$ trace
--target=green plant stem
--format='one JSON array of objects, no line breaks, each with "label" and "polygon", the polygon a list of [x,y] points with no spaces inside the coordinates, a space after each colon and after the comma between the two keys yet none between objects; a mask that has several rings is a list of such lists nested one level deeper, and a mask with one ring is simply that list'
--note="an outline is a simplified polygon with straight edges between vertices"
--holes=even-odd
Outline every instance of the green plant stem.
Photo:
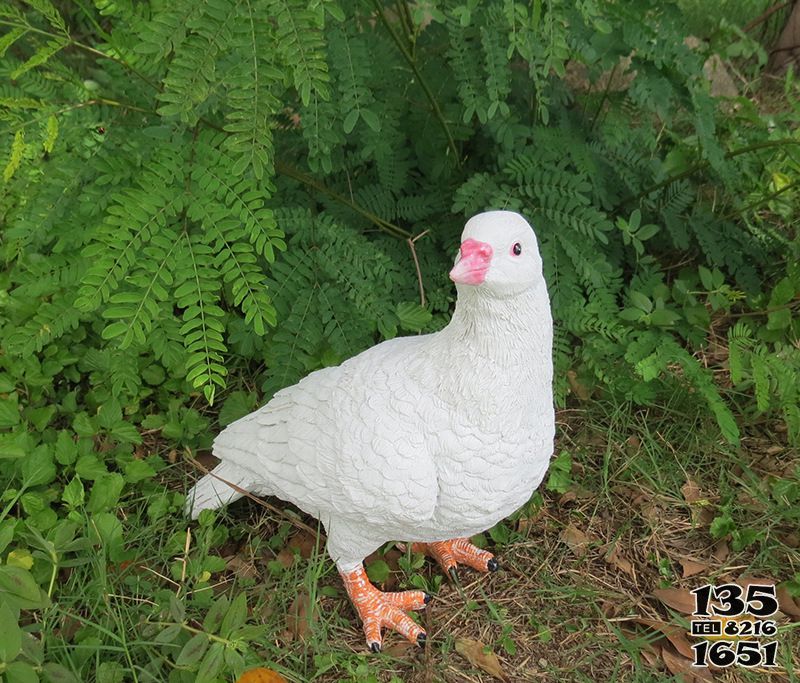
[{"label": "green plant stem", "polygon": [[19,28],[45,36],[52,39],[66,41],[64,47],[72,46],[82,50],[90,54],[113,61],[117,63],[154,89],[160,92],[161,86],[153,82],[121,58],[109,54],[73,39],[68,34],[62,35],[42,30],[26,24],[21,24],[6,20],[0,20],[0,26],[6,26],[14,28]]},{"label": "green plant stem", "polygon": [[414,59],[407,49],[403,42],[386,18],[384,13],[384,9],[379,0],[373,0],[373,5],[375,6],[377,14],[382,23],[389,33],[403,56],[411,68],[431,105],[435,115],[446,135],[450,149],[459,168],[461,167],[461,159],[453,137],[437,101],[430,87],[418,67]]},{"label": "green plant stem", "polygon": [[151,115],[158,116],[157,112],[124,102],[102,98],[96,98],[94,99],[72,104],[55,111],[47,111],[44,115],[24,121],[15,127],[6,129],[1,132],[15,132],[31,125],[35,124],[52,115],[57,116],[72,111],[96,105],[103,104],[120,108],[132,110]]},{"label": "green plant stem", "polygon": [[[691,167],[650,186],[636,195],[627,198],[621,201],[619,207],[624,206],[629,203],[640,199],[681,179],[688,177],[705,168],[711,163],[707,160],[702,160]],[[790,145],[800,145],[800,140],[795,140],[788,137],[783,139],[766,141],[761,143],[757,143],[725,153],[725,158],[728,159],[744,154],[762,149]]]},{"label": "green plant stem", "polygon": [[607,84],[600,102],[590,125],[590,130],[594,128],[604,105],[608,98],[612,82],[620,62],[617,62],[614,66],[609,76]]},{"label": "green plant stem", "polygon": [[780,189],[769,194],[739,209],[737,209],[723,216],[721,220],[727,220],[733,217],[744,213],[763,204],[800,185],[800,181],[795,181],[786,185]]},{"label": "green plant stem", "polygon": [[325,194],[347,206],[352,210],[366,218],[381,230],[393,236],[406,240],[412,237],[411,233],[403,228],[383,219],[338,193],[286,163],[275,159],[275,169],[278,173],[292,178],[316,190]]}]

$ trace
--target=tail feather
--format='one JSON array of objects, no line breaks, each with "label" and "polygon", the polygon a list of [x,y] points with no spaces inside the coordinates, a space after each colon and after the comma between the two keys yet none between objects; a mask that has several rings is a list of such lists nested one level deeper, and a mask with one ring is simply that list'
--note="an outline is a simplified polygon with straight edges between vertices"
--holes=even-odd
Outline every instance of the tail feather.
[{"label": "tail feather", "polygon": [[253,476],[245,470],[232,464],[222,462],[208,474],[199,479],[193,488],[187,493],[186,512],[191,519],[196,519],[202,510],[209,509],[216,509],[242,498],[244,494],[232,487],[229,483],[246,491],[250,491],[254,484]]}]

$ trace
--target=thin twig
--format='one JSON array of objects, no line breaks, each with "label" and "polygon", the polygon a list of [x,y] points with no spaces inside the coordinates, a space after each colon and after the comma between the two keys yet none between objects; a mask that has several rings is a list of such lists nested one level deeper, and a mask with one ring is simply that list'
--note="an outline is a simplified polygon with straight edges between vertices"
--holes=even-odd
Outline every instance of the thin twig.
[{"label": "thin twig", "polygon": [[295,179],[302,183],[319,191],[346,205],[352,210],[366,218],[381,230],[395,237],[406,239],[411,238],[411,233],[403,228],[383,219],[340,194],[286,163],[275,159],[275,170],[279,173]]},{"label": "thin twig", "polygon": [[721,220],[727,220],[733,217],[744,213],[763,204],[788,191],[800,185],[800,181],[795,181],[786,185],[780,189],[769,194],[749,204],[742,208],[733,211],[723,216]]},{"label": "thin twig", "polygon": [[415,247],[415,242],[419,239],[428,234],[429,230],[427,230],[412,238],[408,238],[407,242],[411,251],[416,271],[420,293],[420,302],[423,309],[426,305],[426,301],[422,276],[420,267]]},{"label": "thin twig", "polygon": [[614,66],[608,78],[608,81],[599,105],[590,125],[590,130],[593,129],[601,112],[604,105],[608,98],[611,86],[618,67],[620,63],[619,60]]},{"label": "thin twig", "polygon": [[39,29],[28,24],[20,24],[12,21],[0,20],[0,26],[8,26],[14,28],[21,28],[31,32],[46,36],[50,38],[65,41],[64,47],[73,46],[93,55],[114,61],[122,66],[144,82],[156,90],[161,92],[161,86],[153,82],[121,58],[108,54],[90,46],[75,40],[68,34],[58,34]]},{"label": "thin twig", "polygon": [[458,167],[461,167],[461,159],[453,137],[437,101],[430,87],[417,66],[415,61],[392,26],[388,21],[384,13],[384,8],[379,0],[372,0],[378,16],[412,70],[430,103],[436,117],[445,133],[450,148]]},{"label": "thin twig", "polygon": [[[693,166],[664,180],[654,184],[637,194],[627,198],[621,201],[619,206],[623,206],[631,202],[636,201],[683,178],[688,177],[705,168],[711,163],[707,160],[702,160]],[[800,140],[787,138],[776,140],[771,140],[751,145],[731,151],[725,154],[724,158],[729,159],[747,153],[761,149],[791,145],[800,145]]]},{"label": "thin twig", "polygon": [[744,32],[749,32],[760,24],[767,20],[771,15],[792,4],[792,0],[776,4],[764,12],[758,17],[749,22],[744,28]]}]

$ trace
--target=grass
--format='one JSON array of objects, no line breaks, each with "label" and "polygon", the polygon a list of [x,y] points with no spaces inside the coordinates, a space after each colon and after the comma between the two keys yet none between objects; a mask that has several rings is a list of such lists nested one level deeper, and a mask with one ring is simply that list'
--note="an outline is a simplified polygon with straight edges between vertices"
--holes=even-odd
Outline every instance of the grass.
[{"label": "grass", "polygon": [[[186,484],[186,470],[178,463],[163,475],[176,494],[125,501],[123,546],[87,516],[79,522],[95,542],[90,551],[71,554],[58,572],[52,605],[42,613],[41,627],[49,654],[75,673],[94,669],[97,681],[195,681],[200,660],[177,665],[190,639],[206,630],[226,653],[219,680],[232,680],[235,670],[266,665],[293,681],[444,681],[448,682],[497,680],[456,652],[472,639],[491,647],[508,681],[659,681],[672,679],[663,657],[677,654],[662,633],[642,623],[641,619],[687,626],[686,616],[671,611],[652,594],[659,587],[694,588],[708,582],[719,584],[746,574],[784,581],[800,573],[796,511],[772,497],[768,484],[777,477],[795,477],[800,457],[770,425],[750,429],[738,451],[723,445],[697,405],[676,403],[656,412],[619,405],[594,404],[559,413],[558,452],[567,452],[572,465],[520,513],[482,536],[502,560],[503,571],[487,577],[462,568],[460,588],[442,580],[437,567],[389,548],[382,558],[392,570],[383,586],[387,591],[422,584],[437,595],[421,618],[430,636],[424,652],[389,632],[381,656],[367,654],[359,626],[333,566],[308,533],[297,529],[293,522],[247,500],[191,525],[182,518],[180,492]],[[778,680],[800,681],[800,640],[796,623],[781,621]],[[228,634],[204,624],[215,601],[244,593],[248,607],[239,628]],[[767,674],[736,668],[715,674],[719,681],[762,681]],[[724,515],[731,519],[727,532],[714,539],[709,530]],[[682,561],[699,562],[701,571],[684,580]]]}]

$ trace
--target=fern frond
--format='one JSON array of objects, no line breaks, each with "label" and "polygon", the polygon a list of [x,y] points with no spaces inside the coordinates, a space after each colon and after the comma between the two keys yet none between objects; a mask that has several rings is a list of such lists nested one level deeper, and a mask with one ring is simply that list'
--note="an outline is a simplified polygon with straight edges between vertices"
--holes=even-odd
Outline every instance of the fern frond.
[{"label": "fern frond", "polygon": [[196,388],[201,389],[209,403],[213,403],[216,390],[225,386],[226,369],[224,363],[225,344],[223,340],[224,324],[224,313],[219,304],[219,279],[214,269],[213,250],[200,235],[184,235],[176,258],[174,294],[177,306],[183,310],[183,324],[180,331],[187,352],[186,367],[186,379]]},{"label": "fern frond", "polygon": [[304,106],[309,106],[313,95],[322,100],[328,100],[330,95],[328,85],[329,81],[328,68],[325,58],[325,42],[322,30],[324,26],[324,7],[320,5],[313,9],[304,0],[268,0],[267,4],[268,12],[274,19],[276,26],[275,46],[284,65],[291,71],[295,87]]},{"label": "fern frond", "polygon": [[274,156],[270,118],[280,108],[280,102],[270,91],[280,79],[280,72],[262,61],[262,53],[268,53],[269,42],[264,33],[265,22],[259,21],[254,0],[243,0],[244,10],[242,20],[238,25],[237,35],[239,63],[226,74],[227,101],[231,108],[224,128],[229,134],[225,140],[225,147],[237,158],[230,170],[233,175],[240,176],[250,167],[258,180],[272,176]]},{"label": "fern frond", "polygon": [[156,173],[154,165],[150,171],[142,176],[142,185],[147,189],[129,189],[114,195],[114,203],[109,209],[107,217],[94,242],[84,250],[84,256],[93,262],[83,279],[76,304],[80,311],[87,312],[98,308],[117,288],[134,263],[141,247],[149,242],[154,235],[162,232],[170,220],[182,209],[183,189],[172,184],[176,179]]}]

